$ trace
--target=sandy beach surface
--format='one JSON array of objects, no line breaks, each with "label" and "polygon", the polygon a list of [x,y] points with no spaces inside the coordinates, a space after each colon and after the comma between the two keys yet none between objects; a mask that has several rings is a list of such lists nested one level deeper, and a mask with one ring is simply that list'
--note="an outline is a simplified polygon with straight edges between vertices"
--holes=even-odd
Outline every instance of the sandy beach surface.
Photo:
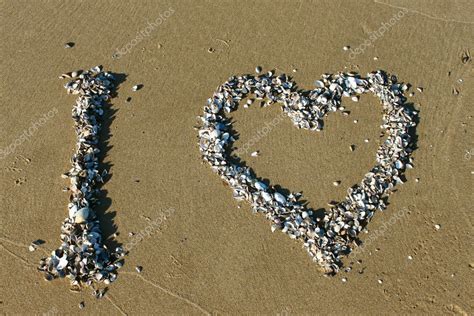
[{"label": "sandy beach surface", "polygon": [[[473,189],[474,169],[474,67],[474,2],[467,0],[439,1],[378,0],[370,1],[25,1],[0,0],[0,74],[0,314],[116,314],[308,315],[319,314],[445,314],[474,315]],[[253,73],[257,65],[291,75],[300,87],[309,89],[324,72],[355,71],[363,74],[380,68],[411,84],[409,101],[418,109],[417,148],[413,155],[415,168],[406,172],[407,182],[396,189],[385,212],[378,212],[362,234],[363,250],[343,260],[352,270],[327,278],[310,259],[299,243],[278,232],[272,233],[264,216],[252,214],[249,204],[235,202],[231,192],[201,159],[197,143],[196,118],[216,87],[232,75]],[[106,114],[103,135],[109,145],[103,162],[110,174],[99,213],[108,246],[119,244],[132,247],[118,276],[102,299],[93,298],[88,288],[80,293],[70,292],[68,280],[45,281],[36,270],[39,260],[58,246],[61,221],[67,216],[68,194],[61,191],[68,183],[59,176],[68,169],[75,142],[70,110],[76,98],[67,94],[59,74],[100,64],[117,75],[121,82]],[[359,182],[373,165],[378,144],[381,118],[379,101],[371,96],[363,96],[358,103],[344,100],[351,115],[331,114],[325,121],[325,129],[318,133],[295,129],[288,118],[279,119],[279,106],[264,108],[255,106],[232,113],[240,137],[235,144],[237,148],[249,147],[240,156],[260,176],[290,191],[303,193],[311,208],[327,207],[328,201],[342,199],[349,187]],[[274,119],[278,121],[263,138],[255,136]],[[44,241],[36,251],[30,252],[27,245],[36,240]],[[135,84],[144,84],[138,92],[131,91]],[[64,48],[66,42],[74,42],[74,47]],[[254,158],[249,153],[259,150],[260,155]],[[143,272],[136,273],[135,266],[143,266]]]}]

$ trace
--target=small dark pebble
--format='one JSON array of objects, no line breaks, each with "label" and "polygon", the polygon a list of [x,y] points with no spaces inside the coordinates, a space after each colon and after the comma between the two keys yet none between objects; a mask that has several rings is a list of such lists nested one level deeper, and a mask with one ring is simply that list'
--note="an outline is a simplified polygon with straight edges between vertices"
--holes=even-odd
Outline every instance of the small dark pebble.
[{"label": "small dark pebble", "polygon": [[45,244],[45,241],[41,239],[38,239],[32,242],[32,243],[36,245],[40,245]]},{"label": "small dark pebble", "polygon": [[71,48],[75,46],[75,43],[73,42],[67,42],[64,47],[67,48]]}]

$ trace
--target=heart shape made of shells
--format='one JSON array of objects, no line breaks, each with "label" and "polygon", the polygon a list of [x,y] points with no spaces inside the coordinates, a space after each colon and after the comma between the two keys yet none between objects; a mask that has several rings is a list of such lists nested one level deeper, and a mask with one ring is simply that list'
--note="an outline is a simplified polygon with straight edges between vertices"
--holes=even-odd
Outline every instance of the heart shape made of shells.
[{"label": "heart shape made of shells", "polygon": [[[401,176],[406,168],[412,168],[412,160],[410,156],[414,148],[413,140],[410,134],[414,133],[416,112],[409,107],[403,94],[408,89],[407,85],[397,82],[397,78],[379,70],[368,74],[365,79],[354,73],[339,73],[335,75],[325,74],[321,80],[316,81],[316,88],[308,91],[298,90],[294,81],[285,74],[277,75],[271,72],[256,76],[248,75],[230,77],[228,81],[219,86],[204,108],[204,113],[201,117],[202,124],[199,130],[200,150],[203,160],[208,162],[213,170],[232,188],[234,197],[238,200],[247,200],[251,205],[254,212],[264,213],[272,222],[272,230],[281,230],[292,238],[303,241],[303,245],[314,261],[321,265],[326,273],[337,273],[342,265],[341,256],[350,253],[357,240],[358,235],[373,216],[376,210],[382,210],[386,207],[384,200],[397,183],[403,183]],[[361,182],[349,188],[346,198],[329,209],[323,216],[319,216],[299,202],[299,194],[286,195],[260,180],[248,167],[240,166],[233,162],[231,151],[234,139],[231,130],[231,123],[225,114],[236,110],[240,101],[251,95],[260,100],[267,100],[265,105],[280,103],[284,111],[298,128],[321,131],[323,119],[328,113],[343,109],[341,105],[342,96],[358,99],[360,95],[370,91],[380,99],[383,109],[382,126],[386,139],[377,150],[375,166],[366,174]]]}]

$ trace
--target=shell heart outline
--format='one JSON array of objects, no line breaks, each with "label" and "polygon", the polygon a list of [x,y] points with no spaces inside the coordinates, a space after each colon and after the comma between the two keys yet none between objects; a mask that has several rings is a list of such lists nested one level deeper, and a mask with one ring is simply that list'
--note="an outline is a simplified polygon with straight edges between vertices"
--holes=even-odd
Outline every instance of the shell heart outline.
[{"label": "shell heart outline", "polygon": [[[403,183],[402,176],[405,170],[413,167],[411,154],[415,148],[414,137],[417,114],[408,104],[404,94],[408,89],[408,85],[398,82],[396,77],[378,70],[367,74],[366,79],[355,73],[326,74],[315,82],[316,88],[312,90],[299,90],[295,82],[285,74],[275,75],[272,71],[256,76],[250,75],[234,76],[218,87],[204,108],[204,114],[200,116],[202,123],[199,129],[199,144],[202,157],[221,178],[232,188],[234,199],[248,201],[254,212],[262,213],[272,221],[272,231],[280,230],[294,239],[300,240],[312,259],[320,265],[326,273],[336,274],[342,265],[342,256],[350,253],[358,239],[358,235],[378,210],[386,209],[385,200],[396,184]],[[281,104],[283,110],[298,128],[320,131],[322,129],[324,117],[330,113],[340,110],[343,97],[352,98],[355,102],[363,94],[371,92],[380,99],[383,110],[381,127],[387,137],[377,150],[375,166],[365,175],[361,182],[349,188],[346,198],[332,207],[322,215],[318,215],[297,200],[301,197],[296,194],[286,195],[260,180],[249,167],[241,166],[234,162],[236,157],[231,155],[232,145],[234,140],[231,121],[224,114],[237,110],[239,102],[245,98],[253,95],[259,100],[267,100],[265,106],[275,103]]]}]

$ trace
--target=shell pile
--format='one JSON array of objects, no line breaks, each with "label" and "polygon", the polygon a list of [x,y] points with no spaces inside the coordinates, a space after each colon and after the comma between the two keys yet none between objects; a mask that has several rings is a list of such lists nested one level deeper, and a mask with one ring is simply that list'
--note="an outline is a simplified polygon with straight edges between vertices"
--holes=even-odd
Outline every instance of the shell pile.
[{"label": "shell pile", "polygon": [[[326,273],[337,273],[342,265],[341,257],[349,253],[357,240],[358,235],[377,210],[385,209],[384,199],[393,189],[396,184],[404,182],[401,177],[406,168],[412,168],[412,160],[410,155],[414,148],[411,133],[416,126],[415,119],[417,113],[408,107],[403,93],[408,89],[407,85],[397,82],[396,76],[390,76],[381,71],[368,73],[367,78],[361,78],[358,74],[350,73],[327,74],[315,83],[316,88],[309,91],[298,90],[295,83],[286,74],[276,75],[272,72],[256,76],[249,75],[235,76],[220,86],[208,101],[201,118],[202,124],[199,130],[200,149],[203,159],[209,163],[214,171],[232,188],[234,198],[247,201],[251,204],[253,211],[263,213],[272,223],[272,231],[279,230],[293,238],[300,240],[312,259],[320,265]],[[347,197],[343,201],[336,204],[322,215],[318,215],[298,201],[302,194],[292,194],[286,195],[260,180],[249,168],[233,163],[239,158],[231,155],[232,146],[234,139],[230,120],[226,117],[226,113],[236,110],[240,101],[253,94],[257,100],[266,100],[264,106],[279,103],[284,111],[298,128],[320,131],[322,127],[323,119],[328,113],[345,109],[341,104],[342,97],[349,97],[356,102],[360,95],[370,91],[378,97],[382,103],[383,115],[381,127],[387,137],[376,152],[376,165],[365,176],[361,183],[349,188]]]},{"label": "shell pile", "polygon": [[125,254],[120,247],[110,254],[103,242],[98,219],[93,209],[97,202],[99,190],[98,186],[104,181],[99,171],[99,141],[100,119],[104,112],[103,108],[110,96],[114,78],[111,73],[103,72],[101,66],[97,66],[80,74],[76,72],[62,75],[61,77],[76,77],[64,86],[68,92],[79,96],[78,97],[72,111],[77,139],[76,150],[71,159],[72,168],[62,176],[70,179],[70,202],[68,206],[69,215],[62,224],[60,238],[62,243],[60,247],[52,252],[51,256],[41,260],[39,270],[45,273],[45,279],[50,280],[57,277],[66,277],[70,279],[73,286],[90,285],[94,282],[103,282],[107,284],[114,281],[117,277],[116,271],[122,264],[117,260]]}]

